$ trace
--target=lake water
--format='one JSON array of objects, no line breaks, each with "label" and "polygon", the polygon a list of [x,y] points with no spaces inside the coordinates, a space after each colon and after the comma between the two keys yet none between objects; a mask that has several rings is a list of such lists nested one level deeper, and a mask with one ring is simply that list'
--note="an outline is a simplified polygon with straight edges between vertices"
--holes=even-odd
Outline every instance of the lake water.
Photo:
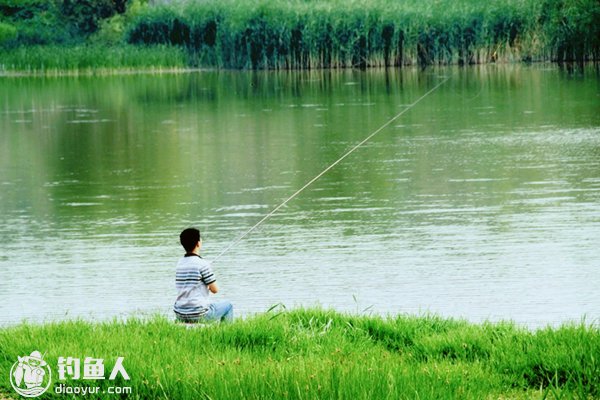
[{"label": "lake water", "polygon": [[214,264],[222,295],[232,300],[239,315],[264,311],[278,302],[288,307],[320,305],[350,312],[382,314],[431,313],[475,321],[509,319],[533,328],[573,321],[597,322],[600,317],[600,82],[598,70],[590,66],[582,74],[569,74],[552,65],[431,69],[288,72],[197,72],[176,74],[46,78],[0,77],[0,324],[81,317],[96,319],[158,312],[169,315],[174,298],[174,265],[183,252],[178,242],[179,231],[193,224],[204,232],[204,257],[213,258],[269,211],[349,149],[444,79],[449,80],[306,190]]}]

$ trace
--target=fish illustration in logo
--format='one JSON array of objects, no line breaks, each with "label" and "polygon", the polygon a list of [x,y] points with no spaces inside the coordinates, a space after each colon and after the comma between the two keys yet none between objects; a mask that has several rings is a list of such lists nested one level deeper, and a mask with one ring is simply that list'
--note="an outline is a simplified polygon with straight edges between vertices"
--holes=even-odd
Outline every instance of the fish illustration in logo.
[{"label": "fish illustration in logo", "polygon": [[[20,394],[25,397],[37,397],[46,391],[50,385],[51,371],[48,366],[41,353],[37,350],[32,352],[29,356],[18,357],[18,361],[13,364],[10,374],[11,382],[14,389]],[[48,383],[44,386],[45,380]]]}]

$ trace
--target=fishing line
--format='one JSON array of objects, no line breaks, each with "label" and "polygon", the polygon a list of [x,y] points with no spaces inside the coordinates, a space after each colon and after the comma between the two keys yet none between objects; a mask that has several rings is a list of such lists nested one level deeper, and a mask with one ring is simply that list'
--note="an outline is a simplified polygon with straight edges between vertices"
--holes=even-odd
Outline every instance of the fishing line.
[{"label": "fishing line", "polygon": [[361,141],[355,145],[334,162],[327,167],[281,203],[274,208],[260,220],[230,244],[213,259],[213,263],[236,245],[284,206],[321,177],[355,151],[401,116],[412,108],[448,81],[451,78],[447,77],[445,79],[420,97],[378,128]]}]

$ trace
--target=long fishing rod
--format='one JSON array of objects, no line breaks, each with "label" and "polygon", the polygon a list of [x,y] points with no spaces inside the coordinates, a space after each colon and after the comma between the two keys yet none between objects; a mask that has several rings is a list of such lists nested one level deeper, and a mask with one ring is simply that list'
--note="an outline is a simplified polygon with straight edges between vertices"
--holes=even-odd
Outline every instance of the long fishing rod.
[{"label": "long fishing rod", "polygon": [[412,108],[448,81],[450,77],[446,77],[443,81],[439,83],[382,125],[360,142],[355,145],[334,162],[327,167],[281,203],[274,208],[260,220],[230,244],[213,259],[213,263],[236,245],[284,206],[321,177],[355,151],[401,116]]}]

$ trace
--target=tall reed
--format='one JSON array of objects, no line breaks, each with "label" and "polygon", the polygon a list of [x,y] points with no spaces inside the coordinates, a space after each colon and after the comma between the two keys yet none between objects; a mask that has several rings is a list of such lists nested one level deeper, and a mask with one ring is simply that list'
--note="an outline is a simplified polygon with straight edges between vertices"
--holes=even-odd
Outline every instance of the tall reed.
[{"label": "tall reed", "polygon": [[0,49],[0,72],[13,72],[50,75],[67,73],[71,72],[86,73],[108,72],[112,70],[159,68],[182,68],[188,65],[188,55],[179,48],[170,46],[135,46],[131,45],[111,46],[94,45],[62,46],[54,45],[52,46],[31,46],[5,50]]},{"label": "tall reed", "polygon": [[596,0],[546,0],[541,4],[534,0],[498,0],[493,2],[437,0],[422,2],[415,0],[396,2],[380,0],[296,0],[292,1],[278,0],[209,0],[200,2],[192,1],[147,8],[128,29],[127,40],[134,44],[159,44],[180,46],[186,49],[193,65],[233,68],[300,68],[389,66],[394,65],[465,64],[521,60],[584,60],[598,57],[600,46],[600,7]]}]

